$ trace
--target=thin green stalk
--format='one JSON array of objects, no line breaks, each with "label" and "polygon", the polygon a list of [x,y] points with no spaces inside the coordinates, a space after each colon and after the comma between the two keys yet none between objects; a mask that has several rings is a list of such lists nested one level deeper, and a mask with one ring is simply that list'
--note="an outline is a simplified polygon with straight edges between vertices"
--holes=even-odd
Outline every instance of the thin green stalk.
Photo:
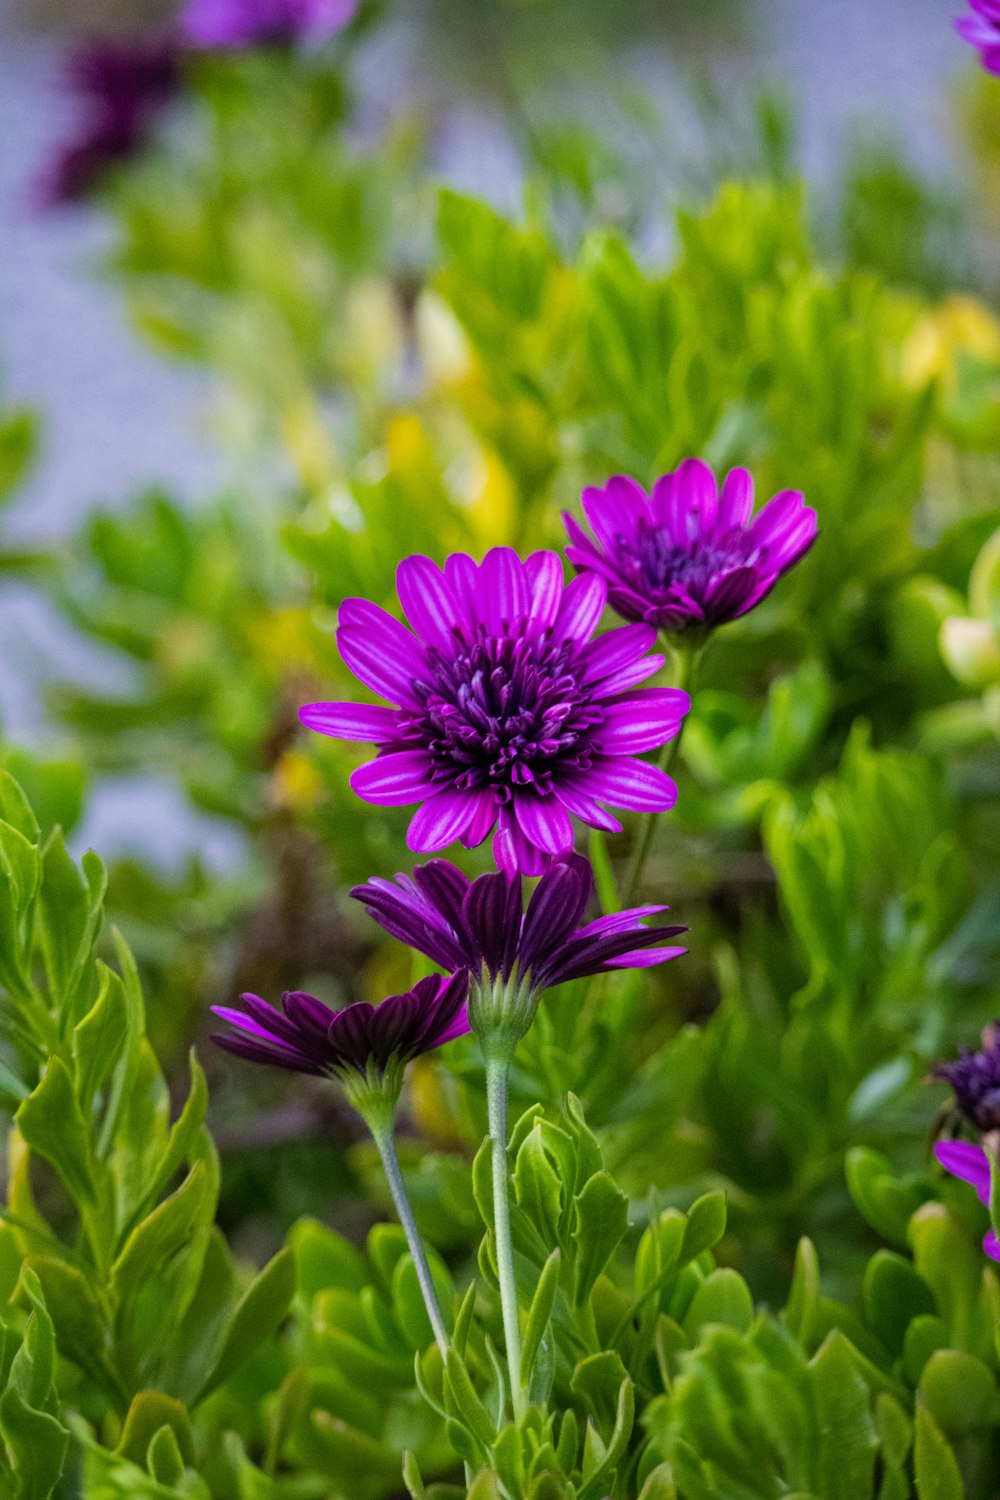
[{"label": "thin green stalk", "polygon": [[440,1310],[430,1270],[405,1188],[396,1152],[392,1127],[372,1131],[384,1169],[398,1217],[404,1230],[425,1305],[435,1338],[443,1359],[447,1357],[448,1337]]},{"label": "thin green stalk", "polygon": [[[627,908],[633,905],[640,887],[646,861],[652,841],[657,813],[646,813],[642,817],[621,893],[622,906]],[[675,686],[693,696],[697,672],[704,647],[679,646],[673,649],[678,662]],[[669,774],[680,747],[687,716],[681,720],[678,733],[663,746],[657,763],[660,769]]]},{"label": "thin green stalk", "polygon": [[509,1063],[506,1059],[486,1057],[486,1079],[489,1129],[491,1140],[495,1246],[507,1358],[515,1422],[520,1422],[526,1410],[525,1396],[521,1383],[521,1345],[510,1220],[507,1150],[507,1098]]}]

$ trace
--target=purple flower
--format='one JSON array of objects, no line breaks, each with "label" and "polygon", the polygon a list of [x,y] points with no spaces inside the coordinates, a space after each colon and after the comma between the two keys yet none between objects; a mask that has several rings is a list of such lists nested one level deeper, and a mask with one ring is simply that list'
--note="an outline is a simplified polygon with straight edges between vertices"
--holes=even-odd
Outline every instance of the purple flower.
[{"label": "purple flower", "polygon": [[[988,1207],[990,1203],[991,1173],[989,1159],[981,1146],[961,1141],[951,1140],[938,1142],[933,1149],[939,1163],[947,1172],[974,1187],[982,1203]],[[1000,1260],[1000,1243],[995,1232],[992,1228],[983,1239],[983,1249],[993,1260]]]},{"label": "purple flower", "polygon": [[84,107],[79,136],[61,150],[42,185],[43,200],[50,205],[78,200],[97,187],[112,166],[132,156],[145,145],[156,118],[176,91],[179,80],[177,48],[170,40],[147,41],[94,41],[78,49],[69,59],[67,77],[70,88],[80,97]]},{"label": "purple flower", "polygon": [[571,541],[566,554],[579,573],[599,576],[607,582],[609,603],[624,619],[645,622],[669,633],[703,632],[745,614],[767,595],[778,580],[809,550],[817,534],[817,517],[798,491],[781,491],[751,520],[754,492],[752,477],[744,468],[729,471],[720,496],[713,472],[701,460],[687,459],[674,472],[658,478],[649,496],[633,478],[612,477],[603,489],[591,487],[583,491],[582,503],[596,542],[570,514],[563,515]]},{"label": "purple flower", "polygon": [[974,1053],[967,1047],[961,1047],[959,1056],[954,1062],[940,1064],[932,1070],[933,1076],[947,1081],[953,1090],[957,1107],[966,1118],[981,1132],[1000,1128],[1000,1021],[986,1028],[983,1034],[983,1050]]},{"label": "purple flower", "polygon": [[197,48],[230,50],[259,46],[276,46],[296,44],[320,45],[348,24],[356,12],[358,0],[190,0],[181,16],[181,27],[189,42]]},{"label": "purple flower", "polygon": [[643,919],[667,909],[661,905],[635,908],[579,925],[595,889],[590,863],[580,855],[571,854],[548,865],[524,910],[520,880],[501,873],[486,874],[472,881],[447,861],[435,860],[393,880],[373,879],[350,892],[384,929],[447,969],[468,969],[475,979],[508,982],[513,976],[535,993],[568,981],[615,969],[655,966],[687,951],[679,946],[655,946],[688,930],[681,926],[643,926]]},{"label": "purple flower", "polygon": [[215,1034],[212,1039],[223,1049],[246,1059],[304,1073],[350,1079],[354,1072],[366,1078],[372,1069],[380,1076],[395,1062],[400,1065],[469,1031],[466,1007],[467,975],[463,971],[448,977],[434,975],[420,981],[411,991],[385,999],[378,1007],[360,1001],[336,1012],[308,993],[293,991],[282,994],[280,1011],[252,993],[240,996],[244,1010],[213,1006],[214,1013],[235,1028],[235,1033]]},{"label": "purple flower", "polygon": [[621,826],[603,804],[654,813],[673,807],[677,789],[666,773],[636,757],[676,736],[690,702],[685,693],[670,689],[631,690],[662,666],[662,657],[648,654],[656,633],[646,624],[617,629],[591,640],[606,603],[606,584],[594,574],[564,584],[561,562],[554,552],[536,552],[524,562],[509,548],[495,548],[479,566],[466,554],[450,555],[442,571],[425,556],[411,556],[396,572],[400,601],[415,635],[371,602],[350,598],[341,605],[338,642],[343,659],[360,680],[395,706],[380,707],[351,703],[316,703],[299,711],[303,724],[334,737],[375,742],[379,754],[351,775],[353,791],[369,802],[393,807],[422,803],[408,827],[409,848],[433,852],[458,839],[468,848],[481,843],[496,826],[495,857],[504,870],[539,874],[548,859],[572,849],[571,814],[598,828],[617,832]]},{"label": "purple flower", "polygon": [[955,29],[961,37],[979,50],[981,63],[988,72],[1000,75],[1000,0],[968,0],[971,14],[964,15],[954,21]]}]

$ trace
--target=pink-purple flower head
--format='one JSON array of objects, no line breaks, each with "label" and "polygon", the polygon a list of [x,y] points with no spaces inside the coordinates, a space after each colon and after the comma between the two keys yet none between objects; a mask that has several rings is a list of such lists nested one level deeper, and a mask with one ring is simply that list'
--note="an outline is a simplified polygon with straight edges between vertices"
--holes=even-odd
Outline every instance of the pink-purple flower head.
[{"label": "pink-purple flower head", "polygon": [[954,1093],[956,1107],[977,1129],[983,1132],[1000,1129],[1000,1020],[985,1029],[982,1050],[974,1052],[967,1046],[962,1047],[958,1058],[952,1062],[939,1064],[932,1070],[933,1076],[949,1083]]},{"label": "pink-purple flower head", "polygon": [[321,45],[351,21],[357,9],[358,0],[190,0],[181,15],[181,29],[193,47],[210,50],[237,50],[257,46]]},{"label": "pink-purple flower head", "polygon": [[[989,1208],[991,1192],[991,1174],[990,1163],[985,1151],[981,1146],[962,1141],[951,1140],[938,1142],[933,1149],[939,1163],[947,1172],[974,1187],[982,1203]],[[990,1229],[984,1237],[983,1248],[987,1255],[1000,1262],[1000,1243],[994,1230]]]},{"label": "pink-purple flower head", "polygon": [[648,495],[633,478],[616,476],[603,487],[583,490],[583,508],[594,538],[570,515],[563,516],[571,541],[566,555],[581,575],[601,577],[607,584],[609,604],[626,620],[645,622],[671,635],[700,634],[743,615],[767,596],[780,577],[807,553],[817,535],[817,517],[798,491],[780,491],[753,517],[754,481],[744,468],[730,470],[720,492],[711,469],[699,459],[687,459],[675,471],[658,479]]},{"label": "pink-purple flower head", "polygon": [[132,156],[146,144],[156,118],[173,96],[179,84],[178,49],[169,38],[95,41],[86,43],[71,54],[67,67],[68,85],[82,103],[82,116],[77,137],[60,151],[42,186],[42,198],[48,205],[78,200],[98,185],[114,165]]},{"label": "pink-purple flower head", "polygon": [[662,666],[662,657],[650,654],[656,631],[640,623],[593,638],[607,598],[605,581],[593,573],[566,583],[556,553],[536,552],[523,562],[510,548],[494,548],[478,566],[467,554],[450,555],[443,570],[419,554],[402,562],[396,575],[399,597],[412,632],[368,600],[348,599],[341,607],[337,640],[343,659],[363,684],[389,701],[389,708],[342,702],[309,704],[299,712],[303,723],[323,734],[377,744],[378,757],[352,773],[351,786],[362,799],[385,806],[420,805],[406,836],[412,850],[432,852],[456,841],[476,847],[495,829],[494,854],[502,869],[538,875],[547,861],[572,849],[572,814],[593,827],[616,832],[622,827],[607,806],[653,812],[668,810],[676,800],[676,786],[664,772],[637,757],[675,737],[690,703],[686,693],[670,689],[635,689]]},{"label": "pink-purple flower head", "polygon": [[1000,0],[968,0],[969,13],[957,18],[954,24],[959,35],[979,51],[982,66],[991,73],[1000,75]]},{"label": "pink-purple flower head", "polygon": [[685,953],[682,947],[661,945],[688,930],[682,926],[644,926],[644,920],[667,909],[663,905],[633,908],[580,925],[595,890],[590,862],[573,853],[548,865],[524,910],[521,881],[502,873],[485,874],[472,881],[446,860],[434,860],[392,880],[376,878],[350,892],[385,930],[447,969],[465,969],[475,976],[506,982],[516,975],[536,993],[571,980],[614,969],[650,967]]},{"label": "pink-purple flower head", "polygon": [[368,1081],[469,1031],[466,1006],[467,974],[460,972],[447,977],[433,975],[420,981],[411,991],[389,997],[377,1006],[359,1001],[337,1011],[305,992],[293,991],[282,994],[279,1010],[254,994],[241,995],[243,1010],[213,1006],[214,1013],[234,1028],[232,1032],[212,1036],[218,1046],[245,1059],[303,1073],[336,1077],[348,1083],[355,1073]]}]

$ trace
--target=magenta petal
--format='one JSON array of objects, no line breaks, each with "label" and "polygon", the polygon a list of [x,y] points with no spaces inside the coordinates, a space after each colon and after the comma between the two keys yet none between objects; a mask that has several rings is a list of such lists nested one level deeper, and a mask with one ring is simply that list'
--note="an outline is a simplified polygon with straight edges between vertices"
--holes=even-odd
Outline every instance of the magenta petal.
[{"label": "magenta petal", "polygon": [[616,549],[620,539],[630,540],[635,536],[639,519],[650,514],[646,494],[636,481],[626,476],[614,476],[603,489],[588,487],[582,493],[582,508],[598,540],[608,552]]},{"label": "magenta petal", "polygon": [[307,727],[319,733],[336,738],[369,742],[377,744],[391,740],[397,732],[397,711],[386,707],[344,702],[321,702],[303,706],[299,711],[299,720]]},{"label": "magenta petal", "polygon": [[494,547],[487,553],[480,570],[480,583],[483,590],[483,617],[490,631],[499,636],[512,628],[528,614],[529,592],[523,564],[515,551],[508,547]]},{"label": "magenta petal", "polygon": [[656,966],[686,953],[686,949],[682,947],[667,947],[639,950],[608,958],[606,962],[609,968],[639,968]]},{"label": "magenta petal", "polygon": [[730,470],[725,479],[719,503],[716,531],[720,536],[731,530],[745,527],[752,513],[754,497],[754,482],[749,472],[745,468],[737,467]]},{"label": "magenta petal", "polygon": [[676,784],[661,769],[648,763],[621,757],[610,757],[597,759],[586,774],[585,786],[594,796],[613,805],[637,811],[659,812],[668,810],[674,806],[677,796]]},{"label": "magenta petal", "polygon": [[589,640],[601,618],[607,600],[607,587],[603,579],[594,574],[576,576],[566,587],[554,627],[557,638],[583,643]]},{"label": "magenta petal", "polygon": [[528,557],[524,566],[531,597],[529,611],[531,625],[540,631],[550,628],[555,622],[564,590],[564,578],[562,565],[557,554],[551,551],[538,551]]},{"label": "magenta petal", "polygon": [[689,709],[690,700],[687,694],[674,689],[649,689],[630,694],[619,702],[605,705],[605,718],[598,731],[602,753],[614,755],[635,755],[660,747],[678,733],[682,719]]},{"label": "magenta petal", "polygon": [[[624,667],[632,667],[656,642],[656,632],[650,625],[632,624],[608,631],[589,643],[580,651],[579,660],[584,669],[584,681],[596,684],[620,671]],[[662,656],[654,656],[647,659],[659,667],[663,661]]]},{"label": "magenta petal", "polygon": [[622,824],[602,807],[594,797],[576,780],[563,779],[560,783],[557,794],[564,807],[572,814],[588,825],[612,833],[622,832]]},{"label": "magenta petal", "polygon": [[717,483],[711,468],[700,459],[686,459],[676,471],[676,494],[682,501],[684,509],[684,536],[676,539],[710,538],[714,534],[718,503]]},{"label": "magenta petal", "polygon": [[358,768],[351,774],[350,785],[357,795],[367,801],[386,806],[404,806],[435,793],[437,789],[431,775],[432,765],[430,758],[424,750],[386,753]]},{"label": "magenta petal", "polygon": [[407,834],[407,845],[413,851],[433,851],[443,848],[461,838],[470,821],[470,815],[473,811],[468,793],[452,790],[439,791],[420,807],[410,823]]},{"label": "magenta petal", "polygon": [[515,818],[529,841],[544,852],[554,856],[572,847],[572,825],[568,814],[560,802],[553,796],[542,797],[530,790],[517,789],[514,798]]},{"label": "magenta petal", "polygon": [[453,629],[462,623],[462,613],[440,570],[429,557],[414,553],[399,564],[396,575],[397,591],[404,613],[416,634],[431,645],[449,641]]},{"label": "magenta petal", "polygon": [[941,1166],[952,1175],[972,1185],[982,1201],[988,1205],[990,1193],[990,1166],[984,1150],[978,1146],[963,1141],[938,1141],[934,1147],[934,1154]]},{"label": "magenta petal", "polygon": [[338,648],[345,663],[363,683],[373,691],[399,705],[414,706],[413,679],[423,679],[427,674],[427,663],[414,638],[394,621],[399,635],[394,639],[360,624],[353,623],[340,627],[337,633]]}]

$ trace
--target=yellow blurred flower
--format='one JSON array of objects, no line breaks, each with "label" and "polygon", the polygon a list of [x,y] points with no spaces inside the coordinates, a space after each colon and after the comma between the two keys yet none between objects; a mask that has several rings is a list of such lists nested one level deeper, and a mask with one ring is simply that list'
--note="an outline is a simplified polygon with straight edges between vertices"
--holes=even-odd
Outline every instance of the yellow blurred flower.
[{"label": "yellow blurred flower", "polygon": [[986,305],[972,296],[957,294],[946,297],[938,307],[921,317],[905,342],[902,351],[902,376],[905,384],[914,389],[925,385],[934,378],[941,378],[950,385],[957,378],[956,359],[961,353],[981,362],[1000,362],[1000,323]]},{"label": "yellow blurred flower", "polygon": [[414,1060],[409,1073],[411,1107],[414,1119],[422,1133],[433,1145],[442,1148],[458,1148],[465,1142],[455,1098],[456,1086],[454,1080],[432,1055],[424,1055]]},{"label": "yellow blurred flower", "polygon": [[317,806],[322,799],[324,792],[323,780],[313,760],[301,751],[290,749],[283,753],[275,766],[272,778],[272,798],[275,806],[292,809],[305,809]]}]

